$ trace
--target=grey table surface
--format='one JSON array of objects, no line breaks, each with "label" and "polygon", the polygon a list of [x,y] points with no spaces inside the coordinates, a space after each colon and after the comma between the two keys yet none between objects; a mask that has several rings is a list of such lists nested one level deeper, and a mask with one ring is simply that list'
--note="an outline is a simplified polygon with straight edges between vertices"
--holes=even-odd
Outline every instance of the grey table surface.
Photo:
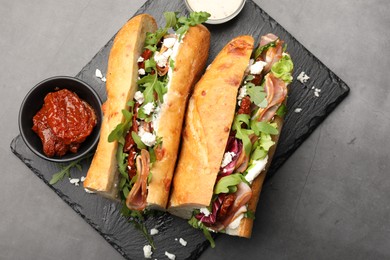
[{"label": "grey table surface", "polygon": [[[390,118],[389,114],[390,108],[390,0],[355,1],[349,0],[276,1],[256,0],[255,2],[292,34],[310,51],[350,86],[350,94],[290,158],[265,186],[259,203],[256,221],[256,232],[251,240],[222,236],[217,241],[217,248],[204,251],[200,259],[236,259],[240,257],[270,259],[390,259]],[[24,96],[33,85],[45,78],[57,75],[75,75],[136,11],[143,4],[144,0],[76,0],[60,1],[0,0],[0,19],[1,131],[0,232],[0,259],[123,259],[112,247],[20,161],[12,153],[9,147],[11,141],[18,133],[17,117],[20,104]]]}]

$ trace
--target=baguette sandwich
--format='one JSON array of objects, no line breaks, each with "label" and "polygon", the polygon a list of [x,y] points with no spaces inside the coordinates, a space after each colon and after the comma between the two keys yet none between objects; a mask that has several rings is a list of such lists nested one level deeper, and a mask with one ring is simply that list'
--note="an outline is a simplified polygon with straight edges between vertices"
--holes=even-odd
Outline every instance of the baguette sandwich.
[{"label": "baguette sandwich", "polygon": [[186,105],[189,94],[203,71],[207,60],[210,41],[210,32],[200,23],[208,19],[208,13],[191,13],[189,17],[178,17],[175,12],[164,13],[167,23],[165,27],[158,29],[154,18],[146,14],[138,15],[127,22],[116,35],[109,57],[107,75],[107,100],[104,105],[104,115],[99,143],[83,186],[88,190],[99,193],[106,197],[120,199],[131,211],[141,211],[147,208],[152,209],[165,210],[168,199],[172,177],[176,160]]},{"label": "baguette sandwich", "polygon": [[287,94],[287,86],[292,80],[293,64],[289,54],[284,51],[284,42],[272,33],[261,37],[258,48],[252,53],[253,39],[248,36],[237,37],[227,44],[218,55],[197,84],[190,99],[185,121],[181,151],[175,174],[168,210],[172,214],[188,219],[191,225],[202,230],[208,238],[212,240],[209,231],[220,232],[243,237],[250,237],[253,223],[253,219],[263,182],[274,152],[282,126]]}]

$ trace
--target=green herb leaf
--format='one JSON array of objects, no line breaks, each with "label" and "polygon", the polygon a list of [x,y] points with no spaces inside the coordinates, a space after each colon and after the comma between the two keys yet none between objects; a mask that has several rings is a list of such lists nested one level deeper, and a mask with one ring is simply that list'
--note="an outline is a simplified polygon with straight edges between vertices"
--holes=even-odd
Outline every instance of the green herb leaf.
[{"label": "green herb leaf", "polygon": [[287,111],[287,107],[283,102],[279,107],[276,112],[276,115],[280,117],[284,117],[286,115]]},{"label": "green herb leaf", "polygon": [[236,133],[235,137],[241,140],[242,140],[244,148],[246,154],[249,155],[251,150],[252,144],[250,140],[249,135],[254,133],[254,131],[249,129],[243,129],[241,124],[245,123],[248,127],[250,120],[250,116],[245,114],[239,114],[241,115],[236,115],[233,122],[232,129],[237,132]]},{"label": "green herb leaf", "polygon": [[133,139],[136,144],[138,149],[145,149],[147,148],[145,144],[142,141],[139,135],[133,131],[131,133]]},{"label": "green herb leaf", "polygon": [[251,155],[251,159],[254,160],[260,160],[265,158],[268,153],[268,152],[263,149],[259,146],[257,146],[253,151]]},{"label": "green herb leaf", "polygon": [[132,125],[132,119],[133,113],[129,111],[124,109],[122,112],[125,118],[125,121],[122,123],[118,124],[114,130],[109,134],[108,138],[108,142],[112,142],[117,141],[120,143],[124,144],[124,139],[125,135]]},{"label": "green herb leaf", "polygon": [[255,219],[255,214],[252,210],[251,212],[249,209],[244,213],[244,217],[247,218],[251,219]]},{"label": "green herb leaf", "polygon": [[[253,84],[249,85],[249,83],[246,88],[247,90],[248,95],[249,95],[252,102],[256,105],[260,107],[263,107],[260,105],[264,105],[264,101],[267,103],[266,97],[266,93],[264,92],[264,88],[260,86],[256,86]],[[265,105],[265,106],[268,105],[266,103]]]},{"label": "green herb leaf", "polygon": [[50,181],[49,180],[49,184],[53,185],[60,181],[66,176],[70,177],[70,173],[71,169],[75,167],[79,169],[80,171],[82,170],[82,166],[80,164],[81,161],[88,158],[92,157],[93,154],[87,154],[87,155],[79,159],[69,163],[67,166],[63,167],[62,168],[60,171],[52,175],[52,177]]},{"label": "green herb leaf", "polygon": [[271,135],[263,133],[261,133],[260,138],[260,147],[264,149],[264,150],[268,152],[270,148],[271,147],[275,144],[272,140]]},{"label": "green herb leaf", "polygon": [[215,186],[214,190],[214,194],[227,193],[233,193],[237,191],[237,185],[242,182],[243,175],[239,173],[235,174],[233,174],[226,176],[222,177],[217,183]]},{"label": "green herb leaf", "polygon": [[210,232],[205,225],[196,219],[195,216],[191,216],[193,217],[188,221],[189,225],[190,225],[195,228],[198,229],[202,230],[205,237],[209,242],[211,247],[214,248],[215,248],[215,242]]},{"label": "green herb leaf", "polygon": [[265,51],[272,47],[275,47],[276,45],[276,43],[278,39],[276,39],[276,40],[267,44],[263,46],[259,47],[255,50],[254,57],[255,60]]},{"label": "green herb leaf", "polygon": [[163,14],[165,18],[166,22],[165,28],[170,28],[175,26],[177,22],[177,17],[176,19],[177,14],[174,12],[164,12]]},{"label": "green herb leaf", "polygon": [[277,135],[278,133],[278,129],[268,122],[262,122],[252,121],[251,124],[252,131],[253,129],[255,133],[258,137],[260,134],[260,133],[264,133],[273,135]]}]

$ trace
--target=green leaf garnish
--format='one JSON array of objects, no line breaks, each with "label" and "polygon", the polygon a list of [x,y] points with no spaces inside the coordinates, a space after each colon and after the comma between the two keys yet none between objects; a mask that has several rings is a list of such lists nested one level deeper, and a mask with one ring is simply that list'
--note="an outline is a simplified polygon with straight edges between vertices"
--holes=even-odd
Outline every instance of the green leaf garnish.
[{"label": "green leaf garnish", "polygon": [[278,133],[278,132],[277,128],[268,122],[262,122],[252,121],[251,124],[252,131],[253,129],[255,133],[258,137],[260,134],[260,133],[264,133],[273,135],[277,135]]},{"label": "green leaf garnish", "polygon": [[252,210],[251,212],[249,209],[244,213],[244,217],[247,218],[251,219],[255,219],[255,214]]},{"label": "green leaf garnish", "polygon": [[289,83],[293,81],[292,72],[294,66],[290,56],[286,53],[284,53],[284,55],[282,57],[278,62],[274,63],[271,69],[271,71],[276,77],[282,79],[284,82]]},{"label": "green leaf garnish", "polygon": [[215,242],[210,232],[204,224],[195,218],[195,216],[192,216],[192,218],[188,220],[188,223],[193,227],[197,229],[198,229],[202,230],[205,237],[209,242],[211,247],[214,248],[215,248]]},{"label": "green leaf garnish", "polygon": [[287,107],[283,102],[279,107],[276,112],[276,115],[280,117],[284,117],[286,115],[287,111]]},{"label": "green leaf garnish", "polygon": [[243,175],[239,173],[235,174],[231,174],[227,176],[222,177],[217,183],[214,188],[214,194],[227,193],[233,193],[237,191],[237,185],[243,181]]},{"label": "green leaf garnish", "polygon": [[112,142],[117,141],[120,143],[124,144],[124,139],[125,135],[132,125],[132,119],[133,113],[129,111],[124,109],[122,112],[125,118],[125,121],[117,125],[115,129],[109,134],[108,138],[108,142]]},{"label": "green leaf garnish", "polygon": [[71,162],[66,166],[62,167],[60,166],[62,169],[58,172],[52,175],[52,177],[50,181],[49,180],[49,184],[53,185],[62,180],[65,176],[70,177],[71,172],[70,172],[72,168],[76,167],[79,171],[82,171],[82,167],[80,163],[83,160],[92,157],[93,154],[87,154],[87,155],[77,160]]},{"label": "green leaf garnish", "polygon": [[256,105],[263,108],[267,106],[266,93],[264,92],[264,88],[260,86],[256,86],[252,83],[249,83],[246,85],[247,93],[250,97],[251,101]]},{"label": "green leaf garnish", "polygon": [[259,47],[255,50],[254,57],[255,61],[263,52],[263,51],[267,50],[272,47],[275,47],[276,45],[276,43],[278,39],[276,39],[276,40],[269,43],[263,46]]},{"label": "green leaf garnish", "polygon": [[248,127],[249,126],[250,120],[250,116],[245,114],[240,114],[235,116],[233,123],[232,128],[236,133],[235,137],[241,140],[242,140],[244,148],[246,154],[249,155],[251,150],[252,144],[250,140],[249,135],[254,133],[254,131],[249,129],[243,129],[241,125],[245,123]]}]

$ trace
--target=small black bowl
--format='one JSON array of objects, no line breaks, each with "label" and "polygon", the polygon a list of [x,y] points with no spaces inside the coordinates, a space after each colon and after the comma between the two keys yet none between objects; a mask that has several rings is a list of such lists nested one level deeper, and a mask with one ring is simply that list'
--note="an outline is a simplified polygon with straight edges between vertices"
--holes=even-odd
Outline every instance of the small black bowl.
[{"label": "small black bowl", "polygon": [[[102,103],[97,93],[89,85],[77,78],[65,76],[59,76],[55,77],[49,78],[39,83],[30,90],[22,102],[18,120],[20,133],[24,141],[31,151],[40,157],[46,160],[59,163],[69,162],[80,158],[92,151],[96,146],[99,140],[100,131],[102,119]],[[33,117],[43,106],[45,96],[49,93],[65,88],[77,94],[80,98],[88,103],[95,110],[97,118],[97,123],[92,132],[80,146],[76,154],[69,152],[63,156],[48,157],[44,154],[41,140],[37,134],[32,130],[33,124]]]}]

